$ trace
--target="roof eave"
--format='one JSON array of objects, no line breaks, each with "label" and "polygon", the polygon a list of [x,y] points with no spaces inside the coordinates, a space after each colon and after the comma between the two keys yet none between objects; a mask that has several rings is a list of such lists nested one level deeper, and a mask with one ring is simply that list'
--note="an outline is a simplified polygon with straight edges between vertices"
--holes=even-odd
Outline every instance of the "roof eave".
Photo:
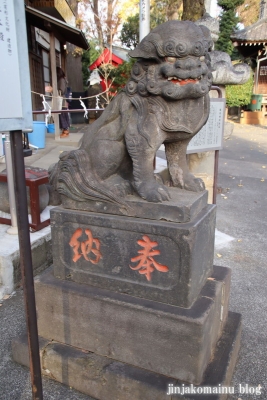
[{"label": "roof eave", "polygon": [[60,41],[63,41],[71,43],[85,50],[90,48],[88,41],[87,41],[83,32],[77,28],[73,27],[70,25],[51,16],[33,8],[25,5],[26,17],[26,21],[30,24],[34,26],[47,32],[55,32],[60,39]]}]

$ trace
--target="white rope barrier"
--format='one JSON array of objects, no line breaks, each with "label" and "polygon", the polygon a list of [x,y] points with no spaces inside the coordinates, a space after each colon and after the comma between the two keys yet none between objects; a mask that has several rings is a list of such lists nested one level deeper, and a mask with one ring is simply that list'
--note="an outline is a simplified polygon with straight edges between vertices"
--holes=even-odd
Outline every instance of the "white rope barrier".
[{"label": "white rope barrier", "polygon": [[52,99],[55,98],[55,99],[59,98],[67,101],[70,100],[84,100],[93,98],[97,98],[99,96],[103,95],[109,91],[108,89],[98,94],[92,96],[84,97],[75,98],[71,97],[72,98],[66,98],[61,96],[45,95],[44,94],[33,91],[30,92],[37,95],[38,95],[44,98],[44,95],[46,98],[49,97]]}]

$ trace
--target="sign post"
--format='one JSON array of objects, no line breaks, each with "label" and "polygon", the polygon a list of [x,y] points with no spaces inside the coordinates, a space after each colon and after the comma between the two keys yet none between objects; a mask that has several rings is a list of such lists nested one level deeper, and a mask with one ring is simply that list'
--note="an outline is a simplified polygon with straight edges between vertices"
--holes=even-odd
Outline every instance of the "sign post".
[{"label": "sign post", "polygon": [[8,193],[10,210],[11,220],[11,225],[12,226],[7,229],[7,233],[17,235],[18,233],[17,223],[16,206],[15,197],[14,186],[15,188],[14,181],[13,167],[10,139],[10,133],[6,131],[5,138],[4,146],[5,150],[5,157],[6,165],[7,177]]},{"label": "sign post", "polygon": [[203,152],[215,150],[214,167],[213,195],[213,204],[216,204],[217,187],[218,171],[219,151],[223,146],[224,123],[225,107],[225,100],[222,96],[222,90],[217,86],[212,86],[211,90],[217,90],[219,98],[215,98],[211,99],[210,112],[209,117],[207,122],[197,134],[192,139],[189,143],[187,150],[187,154]]},{"label": "sign post", "polygon": [[198,133],[191,139],[187,148],[187,154],[193,153],[197,153],[215,150],[219,150],[223,148],[224,117],[225,113],[225,98],[212,98],[210,105],[210,111],[208,120]]},{"label": "sign post", "polygon": [[32,399],[37,400],[42,400],[43,398],[38,336],[33,275],[31,247],[29,229],[25,175],[25,170],[22,139],[22,131],[32,130],[32,117],[30,81],[25,14],[24,0],[0,0],[0,52],[1,56],[0,71],[0,101],[1,105],[0,112],[0,131],[10,132],[11,157],[12,159],[15,193],[20,254],[20,262],[22,274],[26,315],[32,388]]},{"label": "sign post", "polygon": [[141,43],[141,41],[150,31],[150,0],[140,0],[139,7],[139,40]]}]

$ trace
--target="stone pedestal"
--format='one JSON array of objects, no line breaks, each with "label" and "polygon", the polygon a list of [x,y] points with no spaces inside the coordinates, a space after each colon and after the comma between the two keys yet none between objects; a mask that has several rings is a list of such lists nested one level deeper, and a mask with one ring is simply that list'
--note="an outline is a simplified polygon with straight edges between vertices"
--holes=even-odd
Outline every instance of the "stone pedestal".
[{"label": "stone pedestal", "polygon": [[[54,266],[35,280],[36,300],[43,372],[100,400],[159,399],[171,398],[167,393],[171,386],[193,385],[229,385],[237,356],[240,334],[240,315],[228,313],[228,303],[230,288],[230,269],[213,265],[215,218],[215,207],[206,203],[206,193],[196,195],[187,192],[188,204],[178,202],[176,214],[175,205],[168,202],[156,205],[162,220],[150,218],[149,208],[145,207],[145,218],[74,210],[58,207],[51,212],[53,255]],[[14,359],[27,365],[24,357],[27,352],[25,339],[21,338],[13,342]],[[74,377],[66,373],[64,377],[59,371],[73,371]],[[225,395],[217,394],[210,399],[224,399]],[[140,216],[143,201],[133,207],[139,208]],[[181,398],[195,399],[194,394]],[[174,194],[179,197],[179,190]]]},{"label": "stone pedestal", "polygon": [[[101,214],[57,208],[51,211],[53,254],[55,277],[108,289],[118,292],[188,308],[195,301],[212,270],[213,264],[215,219],[215,206],[210,205],[203,208],[190,222],[179,223]],[[146,255],[150,258],[147,262]]]}]

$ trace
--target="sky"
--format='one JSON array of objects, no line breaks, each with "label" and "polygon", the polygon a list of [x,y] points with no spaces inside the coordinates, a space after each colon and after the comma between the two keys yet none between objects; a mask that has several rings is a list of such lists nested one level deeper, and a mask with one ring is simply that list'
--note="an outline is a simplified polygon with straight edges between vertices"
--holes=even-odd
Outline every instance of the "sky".
[{"label": "sky", "polygon": [[211,0],[211,2],[210,15],[215,18],[220,14],[220,7],[217,6],[217,0]]}]

